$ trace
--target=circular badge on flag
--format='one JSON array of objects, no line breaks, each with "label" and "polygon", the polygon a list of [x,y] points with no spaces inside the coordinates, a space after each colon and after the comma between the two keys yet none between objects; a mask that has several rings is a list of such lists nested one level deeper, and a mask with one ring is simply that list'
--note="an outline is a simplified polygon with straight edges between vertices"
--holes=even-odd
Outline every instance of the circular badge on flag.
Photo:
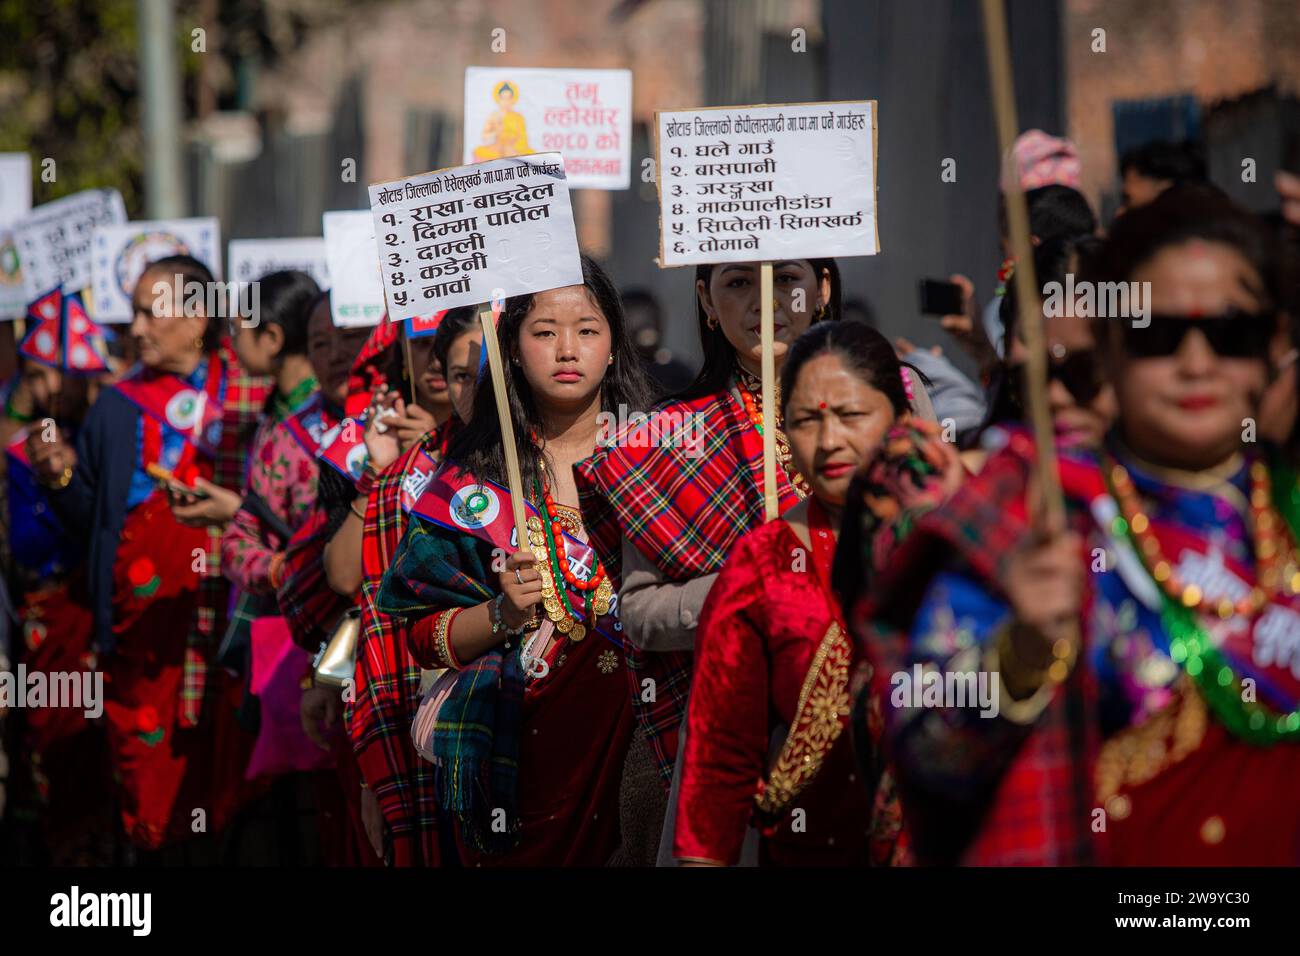
[{"label": "circular badge on flag", "polygon": [[165,413],[168,424],[179,431],[192,431],[199,417],[201,405],[199,393],[192,389],[186,389],[177,393],[167,402]]},{"label": "circular badge on flag", "polygon": [[363,443],[359,443],[349,450],[345,460],[345,464],[349,474],[354,481],[359,480],[368,460],[368,451]]},{"label": "circular badge on flag", "polygon": [[500,511],[500,502],[494,491],[485,486],[471,486],[459,490],[453,495],[449,504],[451,519],[459,526],[467,530],[473,530],[491,524],[497,517]]}]

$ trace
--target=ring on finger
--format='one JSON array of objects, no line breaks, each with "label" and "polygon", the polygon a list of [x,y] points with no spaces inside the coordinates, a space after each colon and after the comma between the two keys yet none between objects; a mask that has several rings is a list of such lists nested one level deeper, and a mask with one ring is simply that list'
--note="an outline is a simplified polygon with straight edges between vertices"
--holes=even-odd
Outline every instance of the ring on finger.
[{"label": "ring on finger", "polygon": [[521,574],[521,569],[515,569],[515,574],[517,582],[521,586],[525,584]]}]

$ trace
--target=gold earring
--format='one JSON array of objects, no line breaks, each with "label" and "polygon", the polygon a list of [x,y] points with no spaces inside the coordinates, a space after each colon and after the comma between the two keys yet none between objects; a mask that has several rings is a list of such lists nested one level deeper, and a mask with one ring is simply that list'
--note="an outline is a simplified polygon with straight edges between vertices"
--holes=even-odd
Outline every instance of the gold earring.
[{"label": "gold earring", "polygon": [[719,326],[719,321],[715,315],[711,314],[707,315],[706,324],[710,330],[716,330]]},{"label": "gold earring", "polygon": [[614,355],[611,353],[609,356],[607,365],[612,365],[614,362]]},{"label": "gold earring", "polygon": [[194,345],[196,349],[202,351],[204,346],[204,340],[202,336],[196,336],[194,341]]}]

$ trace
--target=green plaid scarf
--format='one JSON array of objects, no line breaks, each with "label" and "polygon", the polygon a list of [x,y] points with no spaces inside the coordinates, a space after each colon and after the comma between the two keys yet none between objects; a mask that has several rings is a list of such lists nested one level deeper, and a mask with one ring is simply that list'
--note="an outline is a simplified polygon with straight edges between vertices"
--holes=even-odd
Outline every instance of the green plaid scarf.
[{"label": "green plaid scarf", "polygon": [[[524,682],[518,646],[506,653],[493,649],[459,670],[449,696],[439,709],[431,746],[438,761],[434,786],[439,807],[455,816],[464,842],[477,851],[493,854],[506,853],[517,844],[519,835],[517,776]],[[382,613],[412,621],[453,608],[474,606],[495,596],[495,575],[491,570],[492,548],[489,542],[467,534],[456,534],[413,514],[394,560],[383,578],[374,603]]]}]

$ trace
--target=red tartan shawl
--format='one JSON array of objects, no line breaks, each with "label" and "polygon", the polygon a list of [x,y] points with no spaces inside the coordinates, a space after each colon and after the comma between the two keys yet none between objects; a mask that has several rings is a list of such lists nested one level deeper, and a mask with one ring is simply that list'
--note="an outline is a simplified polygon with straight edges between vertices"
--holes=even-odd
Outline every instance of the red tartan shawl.
[{"label": "red tartan shawl", "polygon": [[363,777],[376,796],[393,840],[393,866],[437,865],[440,858],[432,765],[420,759],[410,744],[410,726],[420,701],[420,668],[407,646],[409,625],[402,619],[383,615],[375,606],[374,595],[399,546],[408,521],[401,504],[401,487],[410,467],[426,454],[440,461],[455,419],[426,435],[381,474],[368,500],[362,546],[362,629],[357,656],[357,696],[345,710],[345,721]]},{"label": "red tartan shawl", "polygon": [[[1023,739],[992,794],[984,796],[970,830],[952,826],[952,806],[912,790],[904,762],[896,765],[905,813],[918,859],[927,863],[1076,865],[1092,863],[1105,853],[1104,841],[1093,839],[1090,829],[1092,803],[1091,764],[1099,745],[1095,711],[1097,690],[1090,668],[1079,666],[1033,726],[1017,730]],[[1005,445],[941,507],[927,513],[893,553],[850,618],[855,640],[874,668],[873,692],[888,700],[891,676],[911,665],[910,625],[932,578],[955,558],[996,594],[1002,565],[1031,534],[1026,492],[1035,461],[1034,443],[1026,432],[1014,430]],[[1070,523],[1075,530],[1085,531],[1090,519],[1085,503],[1101,486],[1097,464],[1060,456],[1058,462]]]},{"label": "red tartan shawl", "polygon": [[[585,525],[591,543],[616,588],[621,588],[621,544],[627,538],[672,581],[685,581],[718,571],[737,540],[764,523],[762,439],[729,390],[697,399],[666,403],[655,411],[656,429],[633,426],[618,433],[609,445],[573,468]],[[665,788],[670,783],[677,750],[678,730],[685,712],[692,659],[690,652],[645,653],[625,641],[629,678],[637,720],[654,751]],[[799,500],[783,468],[777,468],[779,507],[783,512]],[[684,432],[698,439],[688,443],[665,440],[674,432],[677,416],[698,416]],[[653,700],[645,701],[643,680],[653,680]]]},{"label": "red tartan shawl", "polygon": [[[675,420],[676,416],[695,416],[698,443],[670,442],[665,436],[655,445],[644,428],[630,427],[616,435],[611,444],[574,468],[585,525],[601,561],[617,585],[621,583],[621,541],[627,538],[671,580],[684,581],[718,571],[735,541],[764,522],[762,439],[729,390],[693,400],[667,403],[654,412],[660,422]],[[784,511],[799,500],[783,468],[776,469],[780,511]]]}]

